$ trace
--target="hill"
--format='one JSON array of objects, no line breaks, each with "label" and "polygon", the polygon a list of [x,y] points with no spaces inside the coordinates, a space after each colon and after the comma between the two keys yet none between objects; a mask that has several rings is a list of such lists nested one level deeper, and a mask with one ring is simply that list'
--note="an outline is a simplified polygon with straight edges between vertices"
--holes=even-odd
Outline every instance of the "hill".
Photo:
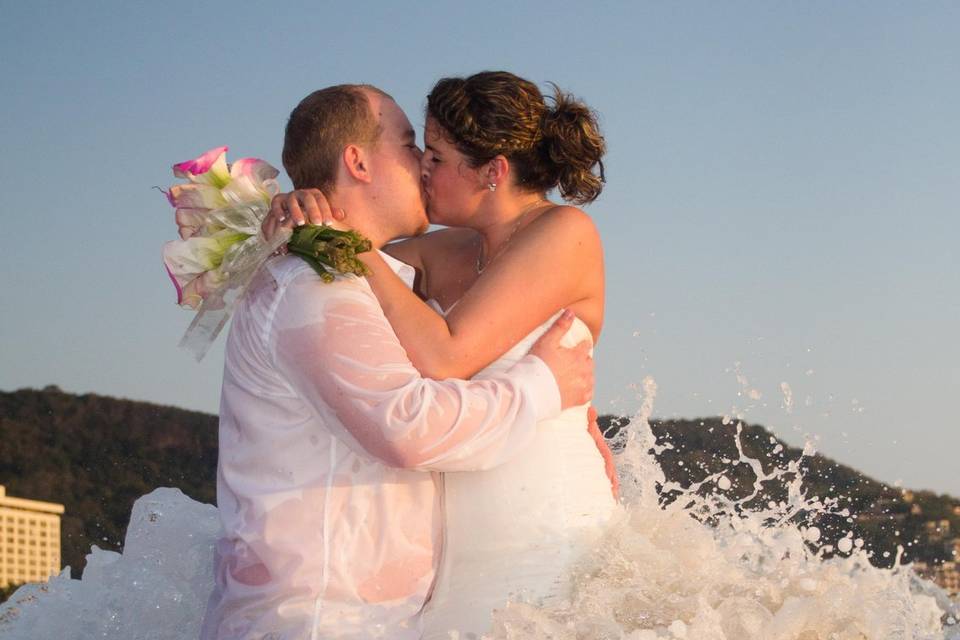
[{"label": "hill", "polygon": [[[9,495],[63,503],[67,509],[62,522],[63,561],[78,577],[91,544],[119,551],[133,500],[159,486],[176,486],[196,500],[214,503],[217,450],[217,416],[170,407],[91,394],[74,395],[49,386],[42,390],[24,389],[0,394],[0,484],[6,485]],[[905,492],[871,479],[853,469],[817,454],[803,461],[804,487],[812,495],[837,497],[850,511],[850,517],[831,516],[818,520],[827,541],[851,530],[876,551],[877,564],[889,564],[898,544],[905,546],[905,559],[936,562],[951,558],[953,547],[948,531],[960,532],[960,500],[927,492]],[[668,479],[685,485],[725,468],[731,481],[730,493],[745,492],[753,483],[753,473],[747,465],[731,466],[722,459],[736,460],[735,424],[724,424],[718,417],[693,420],[652,421],[651,426],[659,442],[673,445],[657,456]],[[788,446],[759,425],[744,425],[741,441],[746,454],[761,461],[765,469],[799,458],[801,451]],[[610,438],[628,421],[614,416],[602,416],[600,424]],[[760,499],[777,501],[785,495],[783,486],[771,482]],[[927,524],[937,522],[938,531]]]},{"label": "hill", "polygon": [[0,393],[0,483],[6,486],[8,495],[62,503],[67,508],[62,520],[62,555],[64,565],[70,565],[73,575],[78,577],[91,544],[116,551],[121,547],[133,500],[159,486],[177,486],[193,499],[214,503],[217,450],[217,416],[187,410],[90,394],[78,395],[61,392],[57,387]]}]

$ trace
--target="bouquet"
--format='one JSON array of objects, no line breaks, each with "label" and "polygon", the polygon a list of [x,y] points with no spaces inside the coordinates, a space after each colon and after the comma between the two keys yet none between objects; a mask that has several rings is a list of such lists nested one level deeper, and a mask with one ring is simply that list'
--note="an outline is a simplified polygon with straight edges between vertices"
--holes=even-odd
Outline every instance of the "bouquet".
[{"label": "bouquet", "polygon": [[272,197],[280,191],[276,178],[279,172],[266,161],[246,157],[228,165],[225,146],[210,150],[195,159],[173,165],[174,175],[187,181],[164,192],[175,210],[180,239],[168,242],[163,247],[164,264],[177,292],[177,304],[198,311],[180,342],[200,360],[227,322],[236,303],[241,299],[257,271],[282,245],[287,244],[289,252],[306,260],[325,282],[333,282],[335,272],[367,275],[367,268],[356,255],[371,249],[371,243],[359,233],[307,224],[292,231],[284,230],[268,241],[261,232],[261,225],[269,210]]}]

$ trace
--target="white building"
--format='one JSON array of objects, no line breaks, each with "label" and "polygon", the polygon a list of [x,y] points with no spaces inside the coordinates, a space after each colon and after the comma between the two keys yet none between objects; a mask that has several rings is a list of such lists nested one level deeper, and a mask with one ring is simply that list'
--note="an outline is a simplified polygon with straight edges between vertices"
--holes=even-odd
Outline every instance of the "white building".
[{"label": "white building", "polygon": [[64,512],[64,506],[60,504],[10,497],[6,495],[5,487],[0,484],[0,587],[29,582],[46,581],[48,577],[59,572],[61,567],[60,517]]}]

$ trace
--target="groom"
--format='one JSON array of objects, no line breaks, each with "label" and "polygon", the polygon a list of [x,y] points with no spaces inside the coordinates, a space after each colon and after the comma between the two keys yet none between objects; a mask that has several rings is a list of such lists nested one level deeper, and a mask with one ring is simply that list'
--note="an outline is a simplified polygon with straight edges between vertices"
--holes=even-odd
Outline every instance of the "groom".
[{"label": "groom", "polygon": [[[592,366],[585,344],[569,351],[558,346],[572,319],[566,315],[507,373],[471,381],[422,379],[409,361],[364,278],[344,277],[326,285],[300,258],[286,257],[267,263],[236,310],[226,348],[220,416],[218,503],[225,533],[217,545],[216,583],[204,624],[203,639],[418,639],[418,616],[433,582],[442,538],[439,495],[433,471],[489,469],[520,452],[533,437],[536,423],[587,400],[592,389]],[[391,239],[421,233],[427,225],[419,185],[420,154],[410,122],[389,95],[373,87],[351,85],[326,88],[307,96],[293,112],[288,123],[282,160],[296,188],[316,187],[329,194],[332,205],[350,210],[351,225],[380,247]],[[400,276],[412,284],[413,269],[383,255]]]}]

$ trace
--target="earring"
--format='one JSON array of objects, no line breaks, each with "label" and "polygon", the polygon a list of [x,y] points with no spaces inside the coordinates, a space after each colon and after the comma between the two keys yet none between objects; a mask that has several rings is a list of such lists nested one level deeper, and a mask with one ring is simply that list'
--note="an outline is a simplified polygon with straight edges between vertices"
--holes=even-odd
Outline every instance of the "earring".
[{"label": "earring", "polygon": [[488,187],[491,192],[495,191],[497,187],[496,183],[492,183],[492,182],[488,184]]}]

